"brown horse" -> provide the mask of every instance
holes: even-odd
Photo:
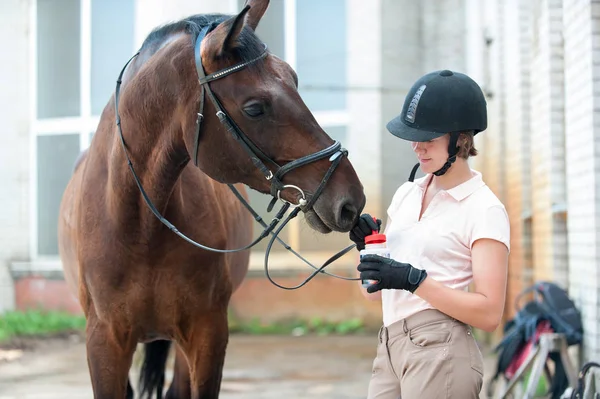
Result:
[[[137,343],[145,343],[149,348],[142,377],[144,391],[161,397],[168,342],[177,343],[175,377],[166,397],[176,398],[218,398],[228,337],[227,310],[231,294],[242,282],[248,269],[249,251],[216,252],[193,245],[181,238],[182,234],[216,250],[242,248],[252,242],[252,217],[227,185],[234,184],[244,194],[243,184],[302,209],[309,225],[320,233],[349,231],[366,203],[362,186],[343,149],[322,130],[298,94],[296,73],[282,60],[269,53],[254,31],[268,5],[268,0],[251,0],[237,16],[197,15],[156,29],[148,36],[129,66],[103,113],[89,150],[81,156],[61,202],[59,225],[59,246],[67,283],[78,297],[87,319],[87,358],[95,398],[117,398],[134,397],[128,376]],[[176,231],[161,219],[162,215],[177,227]]]

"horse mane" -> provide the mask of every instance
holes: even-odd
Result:
[[[190,35],[194,44],[201,30],[209,25],[209,32],[216,28],[217,26],[231,17],[230,15],[220,14],[197,14],[158,27],[150,32],[142,44],[140,50],[149,50],[152,54],[160,48],[161,46],[171,35],[183,32]],[[261,55],[264,50],[264,45],[252,29],[244,26],[237,39],[237,45],[228,52],[227,56],[235,58],[239,62],[246,62],[254,59]]]

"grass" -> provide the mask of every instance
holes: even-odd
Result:
[[[85,318],[82,316],[76,316],[64,312],[33,310],[23,312],[17,311],[6,312],[0,315],[0,343],[5,342],[13,338],[31,336],[43,336],[67,331],[82,330],[85,328]]]
[[[229,322],[230,333],[243,333],[253,335],[305,335],[309,334],[326,335],[336,334],[339,335],[344,335],[360,333],[364,331],[364,325],[361,319],[356,318],[340,321],[330,321],[319,318],[313,318],[309,320],[296,320],[282,321],[274,323],[266,323],[262,322],[257,318],[252,319],[251,321],[242,323],[230,317]]]
[[[13,311],[0,314],[0,343],[6,342],[14,338],[25,337],[41,337],[69,331],[80,331],[84,329],[86,322],[84,317],[72,315],[64,312],[36,310],[22,311]],[[356,318],[340,321],[330,321],[317,317],[307,320],[300,320],[294,319],[272,323],[265,323],[256,318],[248,322],[241,322],[230,316],[229,321],[230,332],[255,335],[305,335],[309,334],[326,335],[334,334],[343,335],[360,333],[364,331],[364,325],[361,319]]]

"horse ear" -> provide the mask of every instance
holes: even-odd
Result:
[[[233,20],[231,24],[228,32],[223,42],[222,47],[222,52],[224,53],[231,48],[235,47],[235,42],[243,27],[245,22],[245,17],[248,12],[251,8],[251,5],[246,5],[241,11]]]
[[[248,13],[246,17],[246,24],[253,30],[255,30],[269,5],[269,0],[246,0],[245,6],[251,6],[251,10]]]

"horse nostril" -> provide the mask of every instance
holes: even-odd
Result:
[[[352,226],[357,216],[357,208],[351,203],[347,202],[342,206],[340,210],[338,224],[340,228],[349,230]]]

